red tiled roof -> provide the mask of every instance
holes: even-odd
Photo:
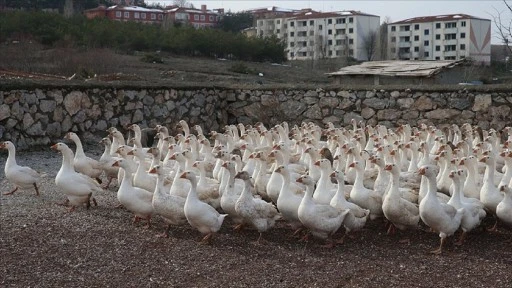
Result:
[[[406,19],[399,21],[391,23],[389,24],[403,24],[416,23],[435,22],[450,21],[454,21],[462,19],[469,19],[490,20],[469,15],[465,14],[449,14],[445,15],[425,16]]]
[[[324,18],[328,18],[332,17],[333,18],[337,17],[350,16],[369,16],[378,17],[380,16],[369,14],[363,13],[358,11],[350,10],[345,10],[347,11],[326,12],[318,12],[314,11],[307,13],[302,14],[293,18],[298,20],[303,19],[311,19]]]

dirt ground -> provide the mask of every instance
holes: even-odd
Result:
[[[501,226],[498,233],[473,232],[463,246],[454,246],[451,238],[443,255],[437,256],[429,254],[439,244],[439,237],[425,229],[403,232],[393,236],[387,236],[382,221],[374,221],[344,244],[331,249],[322,248],[318,241],[300,242],[290,236],[291,231],[282,221],[265,236],[268,243],[259,245],[254,242],[258,235],[254,230],[246,230],[239,233],[232,231],[231,222],[227,219],[212,245],[199,245],[200,234],[188,225],[172,229],[170,239],[156,237],[166,227],[160,219],[155,219],[152,229],[144,229],[142,224],[131,225],[131,215],[126,210],[117,208],[116,188],[111,188],[97,197],[99,205],[88,210],[81,208],[71,213],[54,203],[63,201],[64,197],[54,184],[54,178],[61,164],[61,155],[47,150],[18,152],[18,164],[31,166],[46,175],[40,183],[41,196],[36,198],[34,191],[22,191],[10,196],[2,195],[0,199],[0,287],[261,287],[512,287],[512,230]],[[99,147],[86,147],[88,156],[99,157],[101,152]],[[0,181],[2,192],[10,191],[11,187],[3,177]],[[6,151],[1,151],[0,165],[5,165]],[[409,238],[409,243],[399,243],[403,238]],[[486,225],[492,224],[492,219],[488,219]]]

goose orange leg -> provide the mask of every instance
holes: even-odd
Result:
[[[430,252],[432,254],[438,255],[442,253],[442,248],[444,244],[445,240],[446,239],[442,237],[441,239],[439,248]]]
[[[33,184],[33,185],[36,191],[36,196],[40,196],[39,190],[36,183]]]
[[[11,195],[18,190],[18,187],[15,187],[15,189],[9,192],[4,193],[3,195]]]

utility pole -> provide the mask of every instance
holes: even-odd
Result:
[[[68,18],[72,17],[74,13],[73,0],[65,0],[64,9],[63,11],[64,17]]]

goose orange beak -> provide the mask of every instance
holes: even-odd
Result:
[[[335,177],[336,175],[335,171],[334,173],[333,171],[330,175],[331,178]]]
[[[157,173],[156,168],[153,167],[152,169],[147,172],[151,174],[156,174]]]
[[[485,158],[481,158],[480,160],[479,158],[479,162],[485,163],[483,162],[485,162]]]
[[[385,170],[387,171],[391,171],[392,169],[392,165],[389,165],[389,164],[385,166]]]
[[[425,175],[426,170],[424,169],[426,168],[421,168],[418,170],[418,174],[421,175]]]
[[[317,161],[313,164],[316,166],[320,166],[320,161]]]
[[[464,165],[465,164],[465,160],[461,160],[459,163],[459,165]]]
[[[52,150],[58,151],[57,150],[57,144],[55,144],[50,147]],[[2,141],[1,146],[3,148],[5,148],[5,145]]]
[[[352,162],[349,166],[350,168],[354,168],[355,166],[355,162]]]
[[[182,178],[186,179],[187,178],[186,175],[187,177],[187,172],[183,172],[185,173],[181,174],[180,178]]]
[[[112,165],[112,167],[119,167],[120,165],[119,166],[119,161],[115,161]]]
[[[126,154],[128,155],[132,155],[133,157],[134,153],[133,150],[131,150]]]
[[[301,177],[297,179],[296,182],[301,183],[303,183],[303,178]]]
[[[224,162],[222,165],[222,167],[227,168],[228,164],[228,162]]]

